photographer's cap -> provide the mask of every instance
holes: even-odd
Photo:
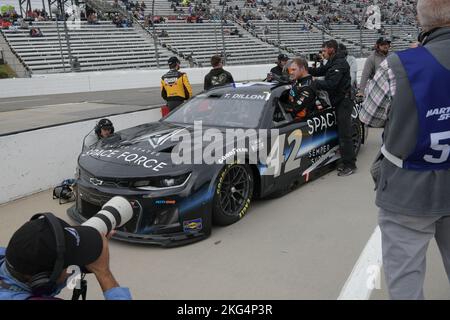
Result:
[[[380,45],[389,44],[390,46],[391,42],[389,39],[382,37],[381,37],[376,41],[376,45]]]
[[[10,240],[6,250],[6,259],[9,267],[15,271],[25,275],[35,275],[41,272],[52,272],[57,258],[56,240],[55,235],[48,221],[44,218],[39,218],[34,220],[28,221],[15,232]],[[74,264],[83,267],[94,262],[100,257],[103,247],[103,239],[99,232],[94,228],[85,226],[71,226],[61,219],[57,218],[64,232],[65,243],[64,268]]]
[[[278,56],[278,60],[281,61],[285,61],[289,60],[289,57],[285,54],[279,54]]]

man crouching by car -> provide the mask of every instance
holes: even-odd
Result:
[[[131,295],[129,289],[124,287],[120,287],[110,270],[109,263],[109,256],[108,239],[94,228],[86,226],[71,226],[62,220],[49,213],[34,215],[31,220],[26,223],[15,232],[9,242],[7,248],[0,248],[0,300],[56,300],[55,296],[60,293],[71,275],[68,271],[70,266],[78,266],[94,274],[101,287],[106,300],[131,300]]]

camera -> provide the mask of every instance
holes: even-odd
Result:
[[[133,214],[133,209],[129,201],[123,197],[119,196],[115,196],[103,205],[101,210],[99,211],[93,216],[82,224],[84,226],[89,226],[94,228],[101,233],[106,235],[110,233],[110,231],[122,226],[128,222],[132,218]]]
[[[310,61],[311,60],[314,61],[316,63],[321,62],[323,59],[321,52],[320,52],[316,54],[312,54],[311,57]]]

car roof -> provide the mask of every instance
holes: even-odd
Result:
[[[213,95],[223,95],[228,93],[249,94],[262,94],[266,93],[276,87],[278,86],[274,83],[268,82],[239,82],[235,83],[229,84],[211,89],[208,91],[202,93],[208,96]]]

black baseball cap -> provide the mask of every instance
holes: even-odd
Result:
[[[173,56],[169,58],[168,61],[169,66],[174,65],[181,62],[179,60],[177,57]]]
[[[6,250],[6,259],[8,267],[21,274],[32,276],[42,272],[52,272],[54,268],[57,258],[56,237],[50,224],[45,218],[41,218],[29,221],[22,226],[15,232],[10,240]],[[84,226],[71,226],[61,219],[56,218],[60,224],[63,231],[65,248],[64,261],[63,267],[66,268],[71,265],[76,265],[83,267],[95,261],[100,257],[103,247],[103,240],[101,235],[97,230],[92,227]]]
[[[279,54],[278,56],[278,60],[280,61],[284,61],[289,60],[289,57],[285,54]]]
[[[390,44],[392,42],[388,39],[383,37],[381,37],[376,41],[376,45]]]

